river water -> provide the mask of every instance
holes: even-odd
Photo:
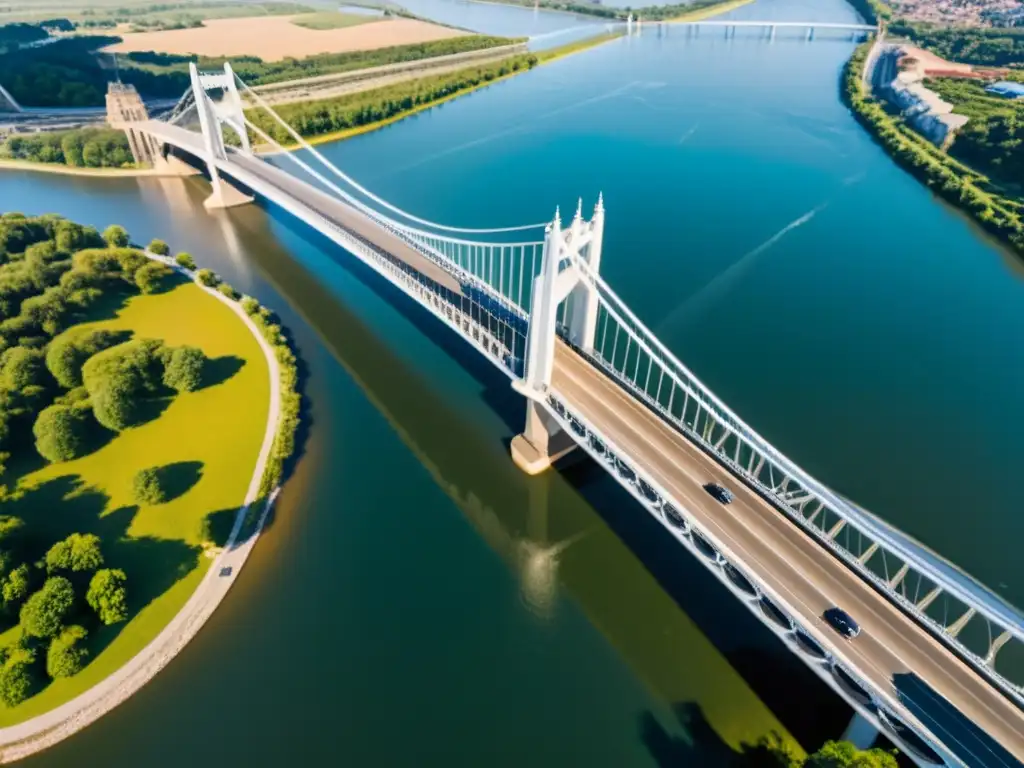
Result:
[[[140,242],[160,236],[281,312],[307,365],[308,435],[270,527],[231,595],[198,638],[153,683],[97,725],[25,764],[36,766],[106,765],[493,765],[724,766],[739,745],[775,729],[810,746],[841,731],[848,713],[600,471],[585,464],[537,478],[523,477],[508,459],[506,442],[521,427],[522,405],[503,379],[346,255],[278,212],[252,206],[208,216],[200,206],[208,187],[200,180],[100,180],[6,172],[0,179],[0,208],[56,213],[98,225],[123,222]],[[642,35],[569,57],[376,132],[324,148],[335,161],[378,193],[423,217],[469,227],[539,222],[604,194],[608,213],[602,274],[648,325],[751,424],[822,479],[936,548],[1012,599],[1024,603],[1024,576],[1016,566],[1023,492],[1015,480],[1016,438],[1022,424],[1024,289],[1020,266],[888,161],[837,101],[838,76],[853,44],[838,37],[763,39],[753,30],[730,37],[648,27]],[[841,0],[761,0],[733,13],[744,18],[855,20]]]

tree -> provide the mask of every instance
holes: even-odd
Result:
[[[164,286],[166,280],[174,274],[171,268],[161,262],[152,261],[138,268],[135,273],[134,280],[136,285],[143,294],[151,294],[159,292]]]
[[[88,423],[82,410],[58,405],[52,405],[41,412],[37,418],[33,427],[36,451],[50,463],[55,463],[73,460],[83,454],[87,440]]]
[[[88,658],[88,651],[83,642],[87,636],[87,632],[82,626],[73,625],[66,628],[56,637],[51,642],[47,653],[46,666],[47,674],[54,679],[73,676],[83,668]]]
[[[139,471],[133,479],[133,494],[135,501],[141,504],[159,504],[167,501],[168,492],[163,486],[161,475],[158,468],[146,468]]]
[[[196,269],[196,265],[192,255],[186,252],[180,252],[175,258],[175,262],[180,266],[188,270],[193,271]]]
[[[0,700],[8,707],[13,707],[28,698],[34,685],[34,677],[32,673],[32,666],[35,656],[31,650],[18,646],[4,650],[3,664],[0,668]]]
[[[103,233],[103,238],[110,248],[124,248],[128,247],[130,240],[127,230],[123,227],[119,225],[110,225]],[[85,159],[88,165],[88,158]]]
[[[215,287],[220,282],[220,278],[211,270],[203,268],[196,273],[197,280],[205,286],[210,287]]]
[[[169,254],[170,250],[167,243],[158,239],[153,239],[148,246],[148,250],[153,253],[158,255],[165,256]]]
[[[41,589],[29,597],[22,607],[20,614],[21,626],[25,633],[33,637],[46,638],[56,636],[74,604],[74,590],[70,581],[62,576],[49,577]]]
[[[52,340],[46,349],[46,367],[61,386],[67,389],[73,389],[82,385],[82,365],[93,355],[118,343],[121,337],[119,333],[105,330],[99,330],[88,333],[75,333],[73,329]]]
[[[22,564],[10,572],[3,581],[2,588],[3,605],[6,610],[11,611],[19,605],[27,597],[30,587],[31,570],[28,564]]]
[[[98,422],[109,429],[119,431],[139,422],[141,401],[146,395],[157,392],[161,384],[162,372],[161,353],[162,341],[140,339],[115,346],[93,355],[83,366],[82,377],[89,394],[95,416]]]
[[[87,602],[97,614],[102,622],[108,626],[125,620],[128,616],[126,586],[127,579],[123,570],[117,569],[100,569],[92,578],[89,585],[86,598]]]
[[[858,750],[852,743],[844,741],[828,741],[819,750],[808,756],[803,768],[898,768],[898,763],[893,755],[881,749]]]
[[[19,391],[29,386],[42,386],[45,382],[45,354],[40,350],[20,346],[8,348],[0,357],[0,388],[12,391]]]
[[[194,391],[202,385],[203,374],[206,358],[203,352],[199,348],[190,346],[174,348],[166,364],[163,379],[164,384],[180,392],[189,392]]]
[[[103,565],[104,560],[100,547],[100,538],[94,534],[73,533],[63,540],[54,544],[46,554],[45,559],[47,570],[50,574],[60,570],[75,572],[96,571]]]

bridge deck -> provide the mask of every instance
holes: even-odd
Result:
[[[578,354],[560,342],[557,352],[552,389],[676,498],[691,514],[797,611],[804,626],[818,627],[840,656],[883,689],[894,692],[903,705],[970,766],[1017,766],[1024,757],[1024,714],[975,671],[850,570],[779,511]],[[835,604],[848,611],[862,626],[861,636],[845,642],[820,618],[825,609]],[[711,498],[701,486],[714,481],[734,490],[735,500],[726,507]]]

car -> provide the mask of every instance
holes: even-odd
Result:
[[[232,574],[233,570],[232,566],[226,566],[221,568],[220,573],[220,577],[228,577]]]
[[[828,609],[823,613],[823,617],[832,628],[848,639],[852,639],[858,636],[861,631],[859,624],[846,612],[838,607],[833,607]]]
[[[703,487],[710,495],[722,504],[729,504],[733,499],[733,494],[727,489],[722,486],[715,483],[706,483]]]

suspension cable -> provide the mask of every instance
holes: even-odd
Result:
[[[260,97],[236,75],[237,81],[258,106],[266,110],[289,134],[301,147],[311,153],[341,179],[378,204],[412,221],[440,230],[463,233],[497,233],[521,231],[541,228],[547,226],[547,222],[519,226],[496,228],[464,228],[445,225],[418,217],[393,205],[364,187],[355,180],[338,169],[317,150],[307,142]]]

